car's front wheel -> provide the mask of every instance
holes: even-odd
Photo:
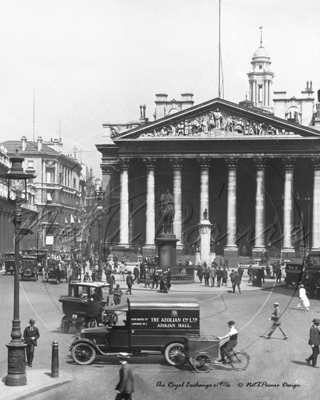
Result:
[[[95,359],[96,355],[96,352],[93,346],[87,343],[77,343],[72,349],[71,354],[74,361],[75,362],[80,365],[87,365],[92,364]]]
[[[164,355],[167,362],[171,365],[176,366],[180,366],[184,364],[186,362],[187,358],[185,354],[184,345],[181,343],[172,343],[165,347]]]

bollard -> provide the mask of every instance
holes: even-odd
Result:
[[[52,378],[56,378],[59,377],[59,345],[57,341],[53,341],[52,344],[52,359],[51,372],[51,376]]]

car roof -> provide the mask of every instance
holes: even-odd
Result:
[[[103,282],[71,282],[70,285],[75,286],[92,287],[97,288],[101,288],[107,287],[111,286],[107,283]]]

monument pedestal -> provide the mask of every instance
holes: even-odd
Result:
[[[207,261],[206,262],[208,265],[211,264],[210,252],[211,232],[212,225],[208,219],[204,219],[200,221],[199,226],[199,230],[201,242],[200,245],[200,252],[201,262]]]
[[[174,234],[166,233],[162,233],[156,238],[156,242],[158,249],[159,265],[162,269],[176,266],[176,243],[179,241]]]

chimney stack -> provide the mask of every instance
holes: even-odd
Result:
[[[42,151],[42,142],[43,140],[41,136],[38,136],[37,140],[38,146],[37,144],[38,152],[40,152]]]
[[[26,151],[27,142],[27,138],[24,136],[22,136],[21,141],[22,151]]]

